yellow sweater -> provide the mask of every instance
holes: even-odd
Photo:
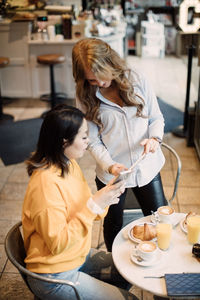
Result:
[[[47,169],[41,169],[34,171],[31,177],[26,193],[23,206],[22,219],[24,238],[24,243],[27,255],[25,261],[27,268],[31,271],[39,273],[56,273],[70,270],[79,266],[83,263],[90,249],[91,245],[92,225],[96,215],[91,212],[87,207],[87,202],[91,195],[90,189],[84,177],[80,168],[75,160],[72,160],[70,164],[70,171],[64,178],[59,176],[61,172],[54,167]]]

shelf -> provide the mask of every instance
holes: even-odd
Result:
[[[126,15],[131,14],[140,14],[145,13],[145,10],[143,9],[129,9],[131,10],[126,10],[125,13]]]

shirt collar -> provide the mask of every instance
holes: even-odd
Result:
[[[96,97],[106,104],[111,105],[109,106],[113,106],[119,108],[123,110],[123,107],[122,107],[117,104],[116,104],[109,100],[104,97],[101,93],[99,87],[97,87],[96,93]]]

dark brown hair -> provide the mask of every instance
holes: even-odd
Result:
[[[84,114],[79,110],[77,108],[61,104],[57,106],[47,114],[42,124],[40,132],[36,150],[30,157],[26,162],[29,176],[32,174],[35,169],[42,168],[47,168],[54,164],[61,169],[61,176],[65,177],[64,176],[64,172],[68,173],[68,166],[69,160],[64,154],[64,139],[67,140],[67,146],[70,146],[73,142],[83,122]]]

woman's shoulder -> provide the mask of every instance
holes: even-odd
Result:
[[[46,167],[38,168],[35,170],[34,171],[31,177],[32,181],[40,181],[53,180],[53,178],[56,178],[54,177],[60,174],[60,172],[56,167],[56,166],[52,165],[54,166]]]
[[[133,81],[133,85],[136,90],[139,94],[139,91],[143,96],[144,98],[144,94],[151,92],[152,90],[151,84],[149,80],[142,71],[140,71],[133,69],[135,70],[131,70],[132,74]]]
[[[141,84],[142,83],[146,80],[145,75],[142,73],[143,72],[135,68],[131,68],[130,71],[131,75],[133,79],[133,83]]]
[[[75,169],[73,168],[80,169],[80,167],[78,163],[75,159],[71,159],[70,162],[70,168],[72,168]]]

